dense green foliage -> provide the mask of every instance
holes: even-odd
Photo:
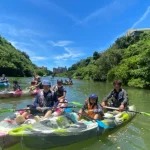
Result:
[[[36,65],[32,63],[29,57],[26,53],[16,49],[16,48],[11,45],[11,43],[7,42],[4,38],[0,37],[0,75],[4,73],[7,76],[11,76],[22,77],[27,76],[27,77],[35,75],[33,74],[38,74],[42,76],[45,75],[50,75],[51,71],[41,68],[37,67]]]
[[[93,53],[93,57],[90,57],[86,59],[80,61],[70,67],[69,70],[66,75],[72,75],[73,78],[87,79],[91,79],[101,81],[112,81],[116,79],[120,79],[125,85],[143,88],[145,88],[149,87],[150,83],[150,32],[144,32],[138,35],[128,36],[124,36],[120,38],[118,38],[112,46],[111,46],[105,51],[101,53],[95,52]]]

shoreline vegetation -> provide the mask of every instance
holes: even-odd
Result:
[[[129,36],[123,36],[117,39],[114,44],[104,51],[100,53],[99,54],[96,50],[93,54],[93,56],[81,60],[70,67],[67,72],[55,75],[57,76],[64,77],[70,77],[78,79],[91,80],[95,81],[112,82],[113,80],[120,79],[122,80],[123,84],[128,86],[140,88],[149,88],[150,86],[150,31],[143,31],[138,34],[134,34]]]
[[[41,76],[45,76],[50,75],[53,73],[50,71],[43,67],[39,67],[32,63],[28,54],[27,53],[17,49],[9,42],[7,40],[0,36],[0,77],[3,73],[4,74],[8,77],[30,77],[36,74],[40,75]]]

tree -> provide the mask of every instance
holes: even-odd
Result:
[[[96,50],[93,54],[93,59],[96,60],[98,59],[100,55],[99,54]]]

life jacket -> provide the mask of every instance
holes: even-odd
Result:
[[[91,105],[88,101],[88,110],[91,110],[96,109],[94,110],[98,109],[97,104]],[[90,111],[86,114],[92,118],[94,118],[94,117],[96,113],[92,111]]]
[[[47,97],[44,97],[44,93],[43,90],[39,92],[38,95],[38,102],[40,107],[52,107],[54,104],[54,99],[53,101],[54,95],[54,91],[49,91],[46,96]]]
[[[64,93],[63,89],[63,86],[59,87],[56,85],[54,88],[54,90],[56,93],[58,97],[58,98],[62,96],[63,96],[63,91]]]

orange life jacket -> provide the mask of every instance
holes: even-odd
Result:
[[[94,106],[89,104],[91,103],[88,103],[88,110],[90,110],[97,109],[97,105],[96,105],[93,107]],[[96,113],[92,111],[89,111],[87,114],[89,117],[94,118],[94,117]]]

